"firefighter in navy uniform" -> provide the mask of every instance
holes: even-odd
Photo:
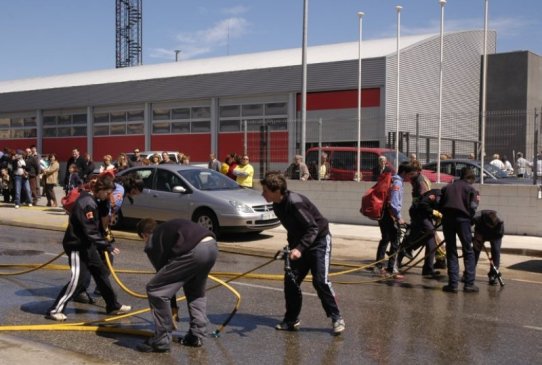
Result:
[[[491,259],[495,268],[495,269],[491,266],[488,276],[490,285],[497,285],[498,277],[499,273],[494,270],[499,269],[500,263],[500,253],[502,241],[504,234],[504,222],[497,216],[497,212],[493,210],[483,210],[474,216],[474,231],[473,244],[476,264],[478,263],[479,257],[485,241],[489,241],[491,250]]]
[[[411,218],[411,222],[409,239],[409,243],[405,249],[408,253],[407,256],[412,257],[411,252],[425,244],[425,255],[424,264],[422,270],[422,276],[435,279],[439,277],[440,272],[434,270],[436,248],[435,233],[435,222],[437,222],[442,218],[442,214],[438,211],[441,195],[441,189],[431,189],[416,199],[413,203],[409,210],[409,214]]]
[[[105,250],[112,254],[118,254],[120,251],[105,240],[100,224],[97,200],[107,200],[114,188],[113,177],[105,176],[98,179],[90,192],[82,191],[69,217],[69,223],[63,239],[63,245],[65,252],[69,259],[71,276],[69,281],[60,292],[53,305],[47,312],[46,318],[59,321],[68,319],[64,313],[65,306],[75,293],[84,290],[84,285],[88,280],[89,274],[93,277],[100,292],[106,303],[106,313],[111,314],[123,314],[131,311],[131,307],[118,303],[116,295],[110,283],[108,270],[101,258],[98,251]]]
[[[475,258],[472,243],[472,236],[471,227],[472,221],[479,203],[479,194],[472,185],[476,179],[474,173],[469,167],[461,168],[460,179],[442,188],[441,205],[441,211],[443,215],[443,231],[446,242],[446,252],[448,271],[448,276],[449,284],[443,287],[443,291],[453,293],[457,293],[458,289],[459,275],[459,266],[456,242],[456,233],[461,242],[465,271],[465,277],[464,291],[468,293],[475,293],[479,291],[478,287],[474,285],[475,275]]]
[[[333,334],[339,336],[345,329],[345,323],[340,313],[328,274],[331,257],[331,238],[327,219],[321,215],[316,206],[304,196],[287,190],[287,184],[283,175],[279,172],[268,172],[261,182],[263,189],[262,195],[268,202],[272,202],[275,213],[287,231],[290,264],[291,270],[285,273],[284,282],[284,290],[286,305],[286,311],[283,321],[275,326],[277,330],[297,331],[300,326],[299,316],[302,305],[302,294],[300,286],[310,269],[312,276],[312,283],[317,292],[327,316],[331,317]]]

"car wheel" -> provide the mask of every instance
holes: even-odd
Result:
[[[218,221],[215,214],[210,210],[206,209],[202,209],[195,212],[192,219],[193,221],[201,226],[206,228],[213,232],[217,237],[219,232],[219,226]]]
[[[118,228],[122,227],[123,221],[124,221],[123,217],[122,212],[120,209],[117,213],[112,215],[110,222],[110,227],[119,229]]]

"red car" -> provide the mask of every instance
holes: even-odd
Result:
[[[353,181],[357,170],[357,147],[337,147],[329,146],[327,147],[314,147],[307,150],[306,158],[306,162],[313,179],[317,179],[316,173],[318,164],[318,159],[320,152],[326,152],[330,166],[329,180]],[[378,157],[383,154],[387,159],[388,166],[393,170],[395,165],[396,151],[391,149],[380,148],[360,147],[361,161],[360,169],[363,181],[372,181],[373,170],[378,164]],[[421,173],[425,176],[432,182],[437,182],[437,173],[433,171],[424,169]],[[441,173],[441,183],[449,183],[455,181],[453,176]],[[399,163],[409,160],[401,151],[399,154]]]

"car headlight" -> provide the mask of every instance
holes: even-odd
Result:
[[[239,212],[242,213],[253,213],[253,211],[251,207],[241,202],[233,200],[228,202]]]

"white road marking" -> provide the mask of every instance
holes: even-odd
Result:
[[[542,282],[540,281],[527,280],[521,279],[511,279],[509,280],[515,281],[527,283],[540,284],[542,284]]]
[[[523,325],[524,328],[538,330],[538,331],[542,331],[542,327],[538,327],[525,325],[524,327]]]

